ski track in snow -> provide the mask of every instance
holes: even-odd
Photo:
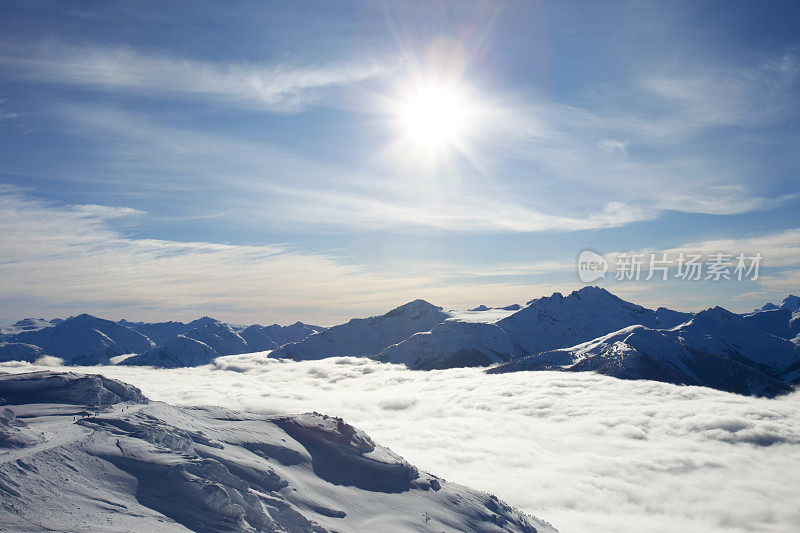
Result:
[[[77,413],[85,411],[85,407],[75,406],[74,413],[56,415],[44,417],[45,421],[39,421],[29,427],[41,435],[42,442],[18,449],[4,450],[0,452],[0,464],[11,462],[47,450],[64,445],[81,438],[92,432],[90,429],[75,424],[67,425],[63,424],[63,420],[72,419]],[[122,412],[123,407],[130,413],[136,412],[145,406],[125,403],[104,407],[103,415],[115,415]],[[29,422],[26,417],[20,415],[19,419],[25,422]],[[65,404],[62,409],[69,410],[70,406]],[[82,418],[79,414],[77,418]]]
[[[487,375],[477,368],[422,372],[359,358],[340,358],[302,362],[270,360],[261,354],[218,357],[214,366],[165,370],[130,367],[76,367],[73,371],[103,374],[136,385],[150,398],[180,405],[212,404],[264,413],[316,411],[339,416],[421,468],[455,482],[491,492],[510,503],[547,520],[563,533],[590,531],[639,532],[695,531],[700,532],[792,532],[800,530],[800,513],[796,496],[800,483],[800,392],[774,399],[746,397],[700,387],[684,387],[652,381],[625,381],[590,373],[528,372]],[[5,363],[0,370],[16,372],[41,368],[22,363]]]

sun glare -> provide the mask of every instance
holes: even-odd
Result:
[[[400,105],[399,116],[405,133],[411,141],[432,148],[440,147],[444,145],[457,143],[460,137],[464,135],[467,127],[468,107],[462,96],[454,88],[443,86],[426,86],[413,91]]]
[[[409,65],[405,76],[396,80],[395,91],[381,99],[381,108],[391,122],[395,135],[394,140],[387,146],[387,150],[395,160],[406,165],[439,172],[446,166],[454,168],[464,163],[474,166],[478,165],[476,148],[487,131],[487,127],[495,118],[494,104],[479,91],[468,75],[468,55],[459,41],[443,38],[432,42],[422,54],[414,54],[415,62]]]

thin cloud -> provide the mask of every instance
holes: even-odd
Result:
[[[34,199],[13,188],[0,189],[0,247],[4,254],[0,267],[0,310],[7,318],[42,312],[66,314],[89,312],[110,318],[189,319],[209,313],[232,321],[267,322],[316,321],[335,324],[355,316],[371,316],[416,298],[426,298],[441,305],[458,308],[474,305],[474,300],[511,301],[534,290],[545,292],[555,289],[520,283],[448,281],[446,273],[420,269],[402,272],[378,272],[336,256],[300,252],[283,245],[253,246],[127,238],[114,225],[142,213],[128,208],[97,206],[58,206]]]
[[[763,256],[762,266],[776,268],[800,268],[800,228],[793,228],[745,237],[712,239],[685,243],[679,246],[666,249],[631,250],[606,254],[606,258],[611,265],[616,265],[619,254],[645,254],[653,252],[661,259],[663,254],[667,254],[667,260],[676,262],[681,254],[685,255],[690,253],[701,254],[705,256],[720,253],[735,256],[741,253],[752,255],[759,253]],[[643,265],[643,269],[648,268],[648,265]]]
[[[598,147],[605,152],[610,153],[616,152],[623,155],[627,155],[627,148],[630,144],[630,142],[613,139],[606,139],[598,143]]]
[[[127,177],[135,175],[134,185],[142,187],[156,187],[161,195],[166,187],[222,191],[215,199],[216,206],[230,201],[230,211],[250,220],[269,221],[271,227],[307,227],[329,231],[333,228],[353,228],[394,229],[428,227],[449,231],[466,231],[482,233],[564,231],[619,227],[633,222],[655,218],[659,211],[612,200],[600,205],[566,211],[549,206],[533,205],[526,198],[502,183],[469,173],[460,174],[451,186],[430,188],[432,183],[411,173],[399,175],[392,169],[381,165],[341,168],[288,154],[277,147],[253,141],[171,126],[144,116],[113,108],[76,106],[61,106],[60,112],[74,130],[81,135],[112,146],[117,159],[113,164],[120,167],[113,177],[101,176],[101,180],[124,180],[127,188],[132,184]],[[160,170],[164,168],[180,168],[165,186]],[[151,183],[147,176],[151,171],[156,178]],[[236,195],[237,190],[245,190],[248,194]]]
[[[796,187],[787,191],[785,182],[779,187],[765,179],[765,162],[750,154],[755,146],[738,135],[721,147],[718,140],[721,134],[758,132],[759,138],[772,139],[770,128],[798,115],[799,110],[795,96],[798,58],[796,51],[789,51],[775,61],[730,69],[714,65],[681,66],[675,70],[648,65],[611,86],[590,86],[578,105],[567,104],[532,95],[520,109],[518,120],[528,125],[520,142],[511,144],[510,157],[527,162],[526,180],[519,180],[521,190],[528,186],[532,195],[538,187],[546,187],[551,196],[566,204],[581,206],[611,199],[633,206],[641,206],[659,212],[669,210],[723,215],[738,214],[769,209],[797,199]],[[783,138],[776,138],[769,145],[790,158],[795,148]],[[720,133],[720,125],[729,128]]]
[[[383,74],[390,70],[385,64],[375,60],[356,60],[324,65],[258,64],[239,62],[211,62],[172,57],[167,55],[144,54],[131,48],[79,47],[49,45],[42,48],[38,55],[23,57],[0,56],[0,62],[19,73],[21,77],[41,81],[112,90],[145,93],[158,97],[179,96],[183,98],[202,98],[250,108],[281,112],[292,112],[301,110],[314,100],[316,90],[363,81]]]

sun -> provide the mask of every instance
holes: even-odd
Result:
[[[426,148],[436,149],[459,144],[468,133],[469,127],[470,105],[462,93],[455,87],[443,84],[430,84],[419,86],[409,92],[398,101],[397,117],[406,140]]]
[[[480,78],[469,75],[469,56],[458,40],[442,38],[431,43],[424,52],[410,54],[411,59],[404,70],[378,99],[381,114],[389,120],[393,136],[385,153],[402,165],[397,168],[414,167],[441,173],[446,169],[454,171],[462,165],[480,166],[480,147],[485,145],[486,135],[493,129],[498,115],[494,98],[481,89]]]

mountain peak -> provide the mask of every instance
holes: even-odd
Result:
[[[69,323],[70,324],[78,323],[83,322],[111,322],[107,320],[100,318],[96,316],[85,313],[81,313],[81,314],[67,318],[61,325]]]
[[[415,312],[422,313],[436,310],[441,311],[443,308],[434,305],[422,299],[417,299],[392,309],[385,315],[395,315],[410,312]]]
[[[220,323],[218,320],[208,316],[204,316],[190,322],[186,326],[190,329],[200,327],[212,324]]]
[[[43,318],[25,318],[14,323],[11,327],[13,329],[26,331],[25,330],[41,329],[41,328],[53,326],[53,323]]]
[[[739,318],[739,315],[737,315],[720,306],[715,306],[715,307],[704,310],[698,313],[695,317],[699,319],[709,318],[718,319],[722,319],[729,320],[733,318]]]
[[[612,298],[616,300],[619,298],[607,290],[598,286],[585,286],[578,290],[572,292],[568,297],[589,298]]]
[[[800,297],[791,294],[785,298],[782,303],[780,307],[782,309],[786,309],[792,311],[797,311],[800,307]]]
[[[270,357],[291,358],[297,360],[319,359],[338,356],[370,356],[377,355],[387,347],[405,340],[415,333],[431,330],[434,326],[448,319],[452,316],[425,300],[417,299],[402,305],[382,315],[365,318],[354,318],[346,323],[328,328],[319,333],[311,335],[299,342],[287,344],[272,353]]]

